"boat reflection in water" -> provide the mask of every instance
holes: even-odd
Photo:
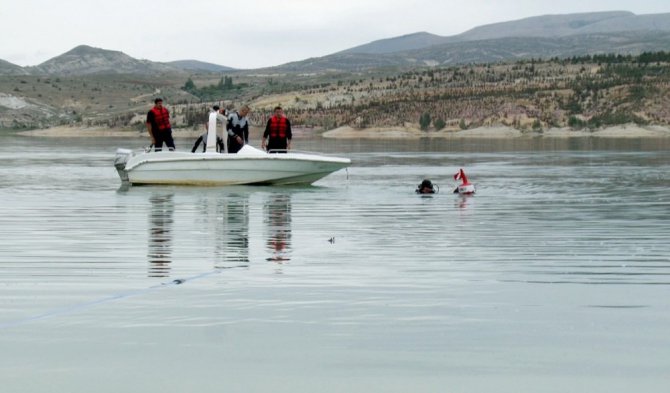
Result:
[[[174,206],[173,194],[151,194],[150,199],[151,207],[149,217],[149,224],[148,251],[147,255],[148,263],[148,277],[169,277],[170,273],[170,267],[172,256],[172,233]]]
[[[196,225],[204,231],[201,243],[203,250],[203,255],[213,255],[215,268],[225,268],[230,267],[230,263],[245,264],[249,263],[249,193],[245,191],[225,193],[207,191],[203,193],[203,198],[198,202],[203,210],[199,217],[203,221]]]
[[[223,220],[223,224],[219,227],[221,231],[221,235],[217,244],[217,255],[222,256],[217,261],[240,263],[249,263],[249,204],[248,193],[243,194],[229,194],[227,198],[223,199],[221,208]]]
[[[264,205],[265,215],[264,223],[266,228],[266,234],[267,240],[266,247],[271,255],[265,260],[279,263],[284,263],[290,260],[291,246],[291,198],[290,194],[272,194]]]

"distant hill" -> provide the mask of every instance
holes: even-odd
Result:
[[[36,66],[28,67],[22,67],[0,59],[0,75],[56,75],[65,76],[86,75],[119,74],[157,75],[155,74],[198,72],[221,72],[234,71],[234,68],[193,60],[183,60],[164,63],[136,59],[122,52],[97,48],[85,45],[80,45],[69,51]]]
[[[199,72],[197,71],[208,72],[223,72],[232,71],[236,70],[236,69],[211,63],[204,62],[196,60],[181,60],[164,63],[172,67],[188,71]]]
[[[556,15],[547,15],[531,17],[518,20],[485,25],[475,28],[453,37],[459,41],[470,41],[488,39],[496,39],[508,37],[560,37],[570,35],[576,35],[592,33],[601,33],[615,31],[607,27],[621,20],[636,20],[640,17],[630,12],[622,11],[615,11],[611,12],[602,12]],[[638,30],[649,30],[641,28]],[[621,29],[616,31],[627,31]]]
[[[0,75],[26,75],[29,73],[25,69],[20,66],[0,59]]]
[[[404,59],[419,63],[447,65],[475,63],[486,63],[535,58],[564,58],[577,56],[612,53],[637,55],[643,52],[670,51],[670,31],[666,32],[629,32],[605,34],[593,34],[573,35],[555,38],[545,37],[511,37],[499,39],[488,39],[469,42],[452,43],[403,53]]]
[[[376,41],[323,57],[288,63],[273,68],[284,71],[305,72],[336,71],[361,71],[378,67],[403,67],[451,65],[474,63],[485,63],[535,58],[569,57],[591,54],[611,53],[636,55],[645,51],[670,51],[670,13],[646,15],[638,15],[623,11],[538,16],[477,27],[458,35],[445,37],[427,33],[418,33]]]
[[[261,69],[239,70],[195,60],[185,60],[163,63],[136,59],[121,52],[82,45],[34,67],[21,67],[0,59],[0,129],[40,128],[56,125],[103,126],[144,130],[143,118],[154,97],[162,96],[174,111],[176,127],[200,127],[203,115],[214,102],[245,102],[260,108],[271,107],[278,103],[302,110],[292,113],[292,122],[328,127],[337,125],[364,126],[394,126],[415,122],[416,100],[421,96],[422,109],[455,128],[501,123],[522,128],[562,127],[587,124],[596,127],[606,124],[670,124],[667,108],[670,42],[670,14],[636,15],[629,12],[614,12],[541,16],[477,27],[461,34],[448,37],[422,32],[372,42],[333,54]],[[642,68],[640,59],[612,56],[617,62],[589,59],[585,55],[621,54],[635,55],[653,51]],[[226,74],[230,87],[223,84],[222,73],[235,71],[235,80]],[[518,64],[517,59],[536,59],[532,64]],[[184,89],[189,80],[197,89]],[[572,61],[555,60],[575,57]],[[311,107],[314,112],[300,112]]]
[[[374,41],[370,43],[354,47],[337,53],[338,54],[366,53],[367,54],[384,54],[418,49],[446,43],[450,39],[441,36],[424,32],[420,32],[402,36]]]
[[[503,62],[534,58],[536,59],[563,58],[576,56],[613,53],[635,55],[645,52],[670,51],[670,31],[668,32],[628,32],[618,33],[573,35],[555,38],[543,37],[513,37],[449,43],[400,52],[372,54],[368,53],[341,53],[289,63],[276,67],[272,69],[288,72],[310,73],[328,71],[343,71],[358,72],[379,68],[405,68]]]
[[[86,45],[80,45],[65,53],[33,67],[25,67],[32,74],[59,75],[67,76],[72,75],[115,74],[137,74],[144,75],[149,74],[182,72],[178,69],[161,63],[154,62],[147,60],[139,60],[131,57],[119,51],[115,51],[91,47]]]
[[[638,15],[625,11],[612,11],[602,12],[538,16],[476,27],[463,33],[452,36],[441,36],[423,32],[379,40],[342,51],[335,54],[365,53],[370,54],[388,54],[415,50],[452,43],[498,39],[514,37],[539,37],[556,38],[575,35],[619,33],[626,32],[670,32],[670,13],[643,15]]]
[[[576,35],[611,33],[634,32],[650,32],[655,31],[666,32],[670,31],[670,13],[645,15],[636,15],[630,12],[620,11],[604,12],[557,15],[549,15],[526,18],[520,20],[480,26],[453,37],[460,41],[468,41],[509,37],[562,37]]]
[[[616,32],[629,31],[670,31],[670,13],[665,13],[661,14],[635,15],[625,17],[608,19],[588,26],[585,26],[579,30],[579,34]]]
[[[288,72],[342,72],[361,71],[379,67],[405,68],[476,63],[485,63],[533,58],[567,57],[603,53],[628,54],[636,55],[644,51],[670,51],[670,13],[643,15],[638,15],[625,11],[612,11],[559,15],[545,15],[480,26],[457,35],[445,37],[425,32],[414,33],[375,41],[326,56],[298,61],[251,71]],[[63,54],[34,67],[22,67],[0,60],[0,75],[60,75],[64,76],[118,74],[157,75],[166,74],[217,73],[241,70],[196,60],[181,60],[164,63],[135,59],[121,52],[81,45]]]

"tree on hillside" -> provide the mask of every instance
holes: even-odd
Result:
[[[223,76],[220,80],[217,87],[221,90],[229,90],[233,89],[233,82],[232,77],[227,76]]]
[[[439,130],[443,129],[446,125],[446,123],[442,118],[438,118],[433,122],[435,129],[439,131]]]
[[[420,129],[424,131],[428,130],[429,127],[431,122],[431,115],[426,112],[424,112],[420,117],[419,121],[420,127]]]
[[[190,78],[189,77],[182,89],[188,92],[191,92],[197,89],[192,79]]]

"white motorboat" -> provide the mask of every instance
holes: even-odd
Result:
[[[231,154],[212,152],[197,153],[170,151],[136,153],[127,149],[117,149],[115,161],[115,165],[122,181],[134,184],[211,185],[269,184],[273,185],[310,184],[340,169],[348,167],[351,163],[350,159],[307,153],[292,152],[282,153],[267,153],[246,144],[238,153]]]
[[[197,153],[172,151],[150,152],[141,152],[137,153],[127,149],[116,149],[115,166],[122,181],[135,185],[146,184],[191,185],[226,185],[259,184],[275,185],[310,184],[338,170],[348,167],[351,163],[350,159],[303,152],[268,153],[248,145],[243,146],[241,150],[234,154],[227,153],[227,146],[222,153],[216,152],[216,115],[210,116],[206,153]]]

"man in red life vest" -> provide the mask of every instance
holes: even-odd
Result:
[[[154,107],[147,113],[147,117],[146,124],[148,132],[152,140],[153,145],[156,152],[162,151],[163,142],[168,147],[170,151],[175,151],[175,146],[172,134],[171,125],[169,121],[169,111],[162,105],[164,101],[160,98],[156,98]]]
[[[284,116],[283,109],[278,105],[274,110],[274,114],[268,121],[262,139],[261,147],[269,152],[274,153],[284,153],[291,148],[292,131],[289,120]]]

